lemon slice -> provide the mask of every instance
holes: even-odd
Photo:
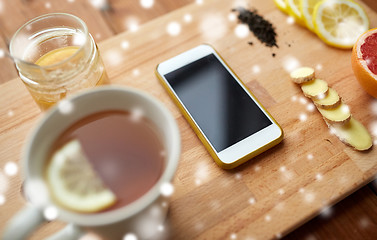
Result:
[[[275,5],[283,12],[288,14],[287,4],[286,4],[285,0],[274,0]]]
[[[304,20],[303,22],[303,17],[300,11],[300,0],[285,0],[287,7],[288,14],[292,16],[295,20],[295,22],[301,25],[305,25]]]
[[[323,0],[300,0],[300,3],[299,8],[302,15],[302,18],[305,23],[306,26],[309,30],[314,31],[314,27],[312,15],[313,15],[314,9],[316,5],[317,4]]]
[[[360,35],[369,29],[369,20],[363,8],[358,4],[350,0],[328,0],[320,2],[316,5],[313,14],[313,22],[316,33],[324,42],[331,46],[347,49],[352,48]]]
[[[101,179],[96,174],[85,155],[78,140],[72,140],[61,148],[57,152],[53,154],[51,161],[47,166],[46,177],[54,200],[64,207],[79,212],[96,212],[104,209],[114,204],[116,200],[115,196],[109,189],[105,187]]]

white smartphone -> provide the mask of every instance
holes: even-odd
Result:
[[[156,68],[156,75],[177,105],[189,123],[217,164],[224,169],[230,169],[235,167],[277,144],[283,139],[283,131],[279,125],[261,104],[257,100],[215,50],[210,45],[204,44],[187,51],[159,64]]]

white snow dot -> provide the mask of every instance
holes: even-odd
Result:
[[[68,0],[68,2],[72,3],[76,1],[74,0]]]
[[[129,43],[129,42],[125,40],[121,42],[121,48],[124,49],[128,49],[130,44]]]
[[[230,239],[235,240],[233,239],[237,239],[237,235],[234,233],[233,232],[230,236]]]
[[[201,222],[196,222],[195,226],[195,230],[200,231],[204,228],[204,224]]]
[[[372,113],[375,115],[377,115],[377,100],[374,100],[371,104],[370,108],[371,108]]]
[[[345,105],[343,105],[341,109],[342,112],[347,114],[351,111],[350,110],[349,106]]]
[[[203,0],[196,0],[196,3],[200,5],[203,4]]]
[[[317,174],[316,175],[316,179],[319,181],[323,179],[323,176],[319,173]]]
[[[165,183],[163,183],[160,188],[161,194],[166,197],[170,196],[172,195],[174,191],[174,187],[171,183],[167,182]]]
[[[143,109],[139,108],[140,107],[135,107],[135,108],[131,110],[130,117],[133,122],[139,122],[142,118],[144,116],[144,112]]]
[[[320,70],[318,71],[322,70],[323,67],[322,64],[317,64],[316,66],[316,70]]]
[[[320,99],[320,100],[325,98],[326,96],[326,94],[324,93],[322,93],[318,95],[317,98]]]
[[[377,140],[376,138],[373,142],[374,145],[377,145]]]
[[[201,185],[201,180],[200,179],[196,179],[195,182],[195,183],[197,186]]]
[[[290,16],[290,17],[287,18],[286,22],[289,24],[294,24],[295,22],[294,18]]]
[[[46,2],[45,5],[46,8],[49,9],[51,8],[51,3],[50,2]]]
[[[125,22],[125,25],[128,30],[132,32],[136,32],[139,28],[139,21],[137,17],[131,16],[132,17],[128,17]]]
[[[47,188],[45,184],[42,180],[34,179],[36,180],[30,180],[26,181],[24,187],[25,185],[24,192],[26,197],[37,206],[42,206],[46,204],[47,203],[49,198],[49,194]]]
[[[58,216],[58,209],[55,207],[53,206],[49,206],[45,208],[43,212],[45,219],[49,221],[56,219]]]
[[[164,229],[165,229],[163,225],[161,225],[161,224],[157,226],[157,230],[160,232],[164,231]]]
[[[3,205],[4,204],[6,200],[4,195],[0,194],[0,205]]]
[[[330,127],[329,130],[330,134],[334,135],[335,133],[336,135],[336,129],[334,127]]]
[[[299,116],[299,120],[303,122],[307,120],[307,114],[303,113],[302,112]]]
[[[365,229],[366,228],[371,225],[371,223],[369,219],[367,218],[369,217],[364,217],[360,219],[359,223],[360,227]]]
[[[331,207],[327,206],[326,206],[323,208],[322,209],[320,213],[320,217],[321,216],[325,218],[328,218],[332,215],[333,211],[333,209]]]
[[[250,198],[249,198],[248,202],[250,202],[248,203],[252,205],[255,204],[256,200],[256,199],[252,197]]]
[[[220,40],[225,36],[229,29],[227,20],[226,19],[222,14],[218,13],[209,13],[211,14],[206,14],[200,22],[200,28],[204,41],[207,41],[212,42],[218,40]]]
[[[312,154],[308,154],[307,157],[308,160],[312,160],[313,159],[313,155]]]
[[[9,117],[13,117],[14,116],[14,112],[11,110],[9,110],[7,114]]]
[[[184,16],[184,20],[186,23],[190,23],[192,20],[192,15],[190,14],[185,14]]]
[[[122,62],[123,58],[123,56],[121,52],[113,49],[106,52],[105,51],[104,57],[106,60],[106,62],[113,66],[117,66],[118,65]]]
[[[96,35],[95,33],[95,38],[98,40],[103,36],[99,33],[97,33]]]
[[[282,172],[285,172],[286,171],[286,167],[285,166],[281,166],[279,170]]]
[[[281,196],[282,195],[285,193],[284,189],[279,189],[278,192]]]
[[[289,180],[293,178],[293,174],[292,171],[285,171],[283,176],[287,179]]]
[[[154,4],[154,0],[140,0],[140,5],[144,8],[151,8]]]
[[[161,206],[164,208],[168,207],[168,203],[165,201],[161,203]]]
[[[232,22],[234,22],[237,18],[236,14],[232,13],[229,13],[228,16],[228,20]]]
[[[135,77],[140,75],[140,73],[139,69],[134,69],[132,73],[133,73],[133,77],[134,75]]]
[[[128,234],[124,235],[123,240],[138,240],[137,236],[135,234],[131,233],[126,233]]]
[[[90,4],[95,8],[100,9],[104,8],[107,4],[107,0],[89,0]]]
[[[240,173],[236,173],[235,175],[235,179],[240,180],[242,178],[242,174]]]
[[[299,191],[300,193],[304,193],[305,191],[305,189],[304,188],[300,188]]]
[[[18,167],[16,163],[9,161],[11,162],[7,162],[4,167],[4,171],[6,175],[11,176],[12,176],[16,175],[18,171]]]
[[[292,96],[291,99],[292,102],[296,102],[297,100],[297,96]]]
[[[315,198],[315,197],[313,193],[306,193],[305,196],[305,201],[309,203],[313,202]]]
[[[271,216],[270,215],[266,215],[265,217],[265,221],[268,222],[272,221],[271,220]]]
[[[72,41],[73,45],[77,46],[81,46],[85,44],[86,40],[86,36],[83,34],[75,34],[73,37]]]
[[[0,48],[0,58],[3,58],[5,55],[5,51],[4,50]]]
[[[58,109],[61,114],[66,115],[71,114],[74,108],[74,107],[73,103],[70,100],[64,99],[58,102]]]
[[[252,71],[255,75],[256,74],[260,73],[261,69],[259,65],[255,65],[252,67]]]
[[[177,22],[171,22],[167,25],[166,30],[167,31],[169,35],[174,36],[176,36],[180,34],[181,30],[181,25]]]
[[[304,239],[307,240],[317,240],[315,236],[313,235],[309,235]]]
[[[254,169],[255,172],[257,172],[261,170],[261,167],[259,166],[255,166]]]
[[[276,238],[278,239],[282,238],[282,234],[281,233],[277,233],[276,235],[275,233]]]
[[[307,104],[308,100],[304,97],[300,97],[299,100],[300,103],[304,105],[305,104]]]
[[[296,69],[301,65],[297,58],[288,55],[283,58],[283,68],[289,73]]]
[[[309,112],[313,112],[315,109],[315,105],[313,103],[309,103],[306,108]]]
[[[243,24],[238,24],[234,30],[235,35],[240,38],[243,39],[241,38],[246,38],[249,34],[249,29],[247,25]]]
[[[377,137],[377,121],[373,121],[370,125],[371,132],[373,136]]]

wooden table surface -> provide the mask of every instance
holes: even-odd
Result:
[[[287,16],[278,11],[272,1],[254,0],[252,5],[276,26],[279,48],[270,49],[262,45],[250,34],[245,38],[238,37],[234,31],[238,24],[230,10],[243,1],[207,1],[201,4],[194,3],[178,9],[142,25],[135,31],[130,31],[102,40],[99,45],[111,82],[144,90],[158,98],[168,107],[176,118],[182,134],[182,150],[181,161],[174,182],[175,192],[172,197],[168,221],[166,226],[172,239],[270,239],[283,236],[369,182],[377,174],[377,156],[375,147],[367,153],[358,153],[341,143],[335,136],[331,135],[317,111],[309,111],[300,89],[290,82],[288,73],[293,63],[315,67],[319,77],[324,79],[336,89],[350,107],[354,116],[370,128],[376,122],[376,100],[366,95],[356,82],[350,66],[350,51],[339,50],[327,46],[307,30],[287,22]],[[281,125],[285,132],[285,139],[281,144],[232,171],[224,171],[217,167],[189,126],[158,82],[153,72],[157,63],[204,42],[212,44]],[[0,222],[4,223],[26,203],[20,193],[22,180],[19,172],[13,176],[11,171],[12,163],[19,163],[22,146],[28,133],[42,115],[19,79],[15,78],[0,85],[0,157],[1,177],[4,184],[0,188],[2,192]],[[32,239],[40,239],[62,227],[63,223],[51,222],[35,233]],[[371,21],[371,27],[377,27],[377,14],[364,4]],[[170,33],[165,29],[173,22],[181,27],[179,32]],[[307,116],[305,121],[300,121],[300,116]]]

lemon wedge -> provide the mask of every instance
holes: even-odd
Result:
[[[347,49],[352,48],[360,35],[369,29],[369,21],[367,15],[362,7],[358,4],[350,0],[326,0],[316,4],[313,14],[313,22],[315,31],[320,38],[326,43],[331,46]]]
[[[288,14],[287,4],[286,4],[285,0],[274,0],[275,5],[283,12]]]
[[[300,4],[299,8],[302,15],[302,19],[304,20],[306,26],[309,30],[314,31],[314,27],[312,15],[313,15],[314,9],[316,5],[317,4],[323,0],[300,0],[299,4]]]
[[[302,14],[300,11],[300,0],[285,0],[285,2],[287,6],[287,10],[288,14],[294,18],[296,23],[297,23],[303,26],[305,25]]]
[[[72,140],[54,153],[50,162],[47,166],[46,176],[53,199],[62,206],[68,209],[80,212],[88,212],[86,213],[101,211],[111,206],[116,202],[116,198],[112,191],[107,188],[99,177],[95,172],[84,153],[80,143],[78,140]]]

